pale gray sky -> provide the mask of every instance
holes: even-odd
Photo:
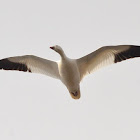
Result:
[[[133,140],[131,139],[140,140],[140,78],[139,74],[140,70],[140,59],[133,59],[104,68],[95,73],[90,75],[83,80],[81,84],[81,100],[73,100],[64,86],[60,81],[42,75],[19,72],[0,71],[0,139],[5,140],[80,140]],[[53,60],[59,60],[59,55],[48,48],[57,44],[63,48],[68,56],[72,58],[78,58],[91,52],[102,46],[108,45],[131,44],[140,45],[140,0],[107,0],[105,1],[97,0],[26,0],[22,1],[16,0],[0,0],[0,59],[11,56],[31,54]]]

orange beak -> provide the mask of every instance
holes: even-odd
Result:
[[[54,47],[50,47],[50,49],[54,50]]]

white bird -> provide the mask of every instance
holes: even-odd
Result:
[[[107,65],[115,63],[120,62],[127,59],[136,57],[140,57],[140,46],[128,45],[108,46],[102,47],[95,51],[81,58],[77,59],[72,59],[68,58],[60,46],[56,45],[51,47],[50,48],[60,54],[61,58],[60,62],[56,62],[44,59],[36,56],[30,55],[21,56],[5,58],[0,60],[0,69],[9,70],[17,70],[26,72],[27,71],[33,73],[38,73],[47,75],[57,79],[61,80],[62,82],[67,88],[70,93],[71,97],[75,99],[79,99],[80,97],[80,82],[84,77],[84,76],[93,72]]]

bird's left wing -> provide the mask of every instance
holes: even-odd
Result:
[[[59,73],[58,68],[57,62],[52,61],[41,58],[36,56],[30,55],[25,55],[25,56],[9,57],[10,58],[1,59],[0,62],[0,69],[9,70],[17,70],[27,72],[38,73],[47,75],[54,78],[59,79],[60,77]]]
[[[120,62],[127,59],[136,57],[140,57],[140,48],[139,46],[129,45],[119,45],[117,46],[107,46],[100,48],[94,52],[91,53],[81,58],[77,59],[77,64],[80,72],[81,78],[82,79],[85,75],[90,74],[90,73],[95,71],[107,65],[112,64],[119,62]]]

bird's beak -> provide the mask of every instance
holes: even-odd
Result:
[[[74,99],[79,99],[81,95],[80,94],[80,90],[79,90],[75,93],[70,92],[71,97]]]
[[[50,49],[54,50],[54,47],[50,47]]]

